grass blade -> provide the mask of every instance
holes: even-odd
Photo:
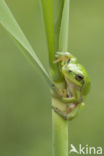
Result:
[[[68,46],[69,32],[69,16],[70,4],[70,0],[65,0],[64,5],[62,16],[61,26],[60,30],[59,41],[59,50],[62,51],[68,51]]]
[[[31,46],[29,42],[22,31],[15,19],[7,5],[4,0],[0,0],[0,23],[9,33],[17,42],[20,46],[21,45],[22,48],[25,55],[27,55],[33,64],[36,63],[37,65],[40,69],[43,74],[48,81],[49,84],[51,81],[48,74],[42,64],[39,59],[35,53],[35,52]]]
[[[50,65],[53,69],[54,68],[53,65],[54,56],[55,52],[54,41],[54,34],[53,19],[53,0],[41,0],[40,3],[41,1],[40,5],[41,4],[42,13],[44,21],[45,28],[47,41],[48,43],[49,58],[49,60]]]
[[[54,30],[55,44],[55,50],[58,51],[59,51],[59,36],[61,23],[62,15],[64,4],[64,0],[53,0],[54,4]]]
[[[46,34],[48,47],[49,57],[49,61],[51,69],[51,74],[55,82],[56,81],[60,79],[60,73],[56,64],[53,64],[53,62],[55,58],[55,53],[59,48],[58,49],[59,45],[59,36],[61,21],[62,13],[64,2],[64,0],[47,0],[49,1],[44,0],[40,0],[41,4],[42,13],[44,21],[44,23]]]

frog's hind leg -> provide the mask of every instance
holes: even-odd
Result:
[[[78,116],[81,110],[85,105],[83,102],[81,103],[76,105],[72,111],[67,114],[67,120],[71,120]],[[70,110],[70,107],[69,108]]]
[[[70,104],[69,108],[68,106],[66,110],[67,111],[61,111],[59,108],[52,106],[52,109],[59,115],[60,115],[63,119],[68,120],[71,118],[68,118],[72,116],[73,115],[70,116],[70,114],[73,110],[74,108],[75,110],[76,104]]]
[[[78,105],[74,104],[70,105],[66,112],[61,111],[59,108],[52,106],[52,109],[65,120],[71,120],[75,118],[75,117],[79,115],[81,108],[86,104],[82,103],[80,104],[76,104]]]
[[[67,120],[67,113],[60,110],[59,108],[52,106],[52,109],[65,120]]]

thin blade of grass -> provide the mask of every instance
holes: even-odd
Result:
[[[62,16],[61,25],[59,39],[59,50],[62,51],[68,51],[68,47],[69,35],[69,16],[70,4],[70,0],[65,0],[64,5]]]
[[[21,48],[25,55],[29,57],[29,58],[34,65],[35,62],[40,69],[43,74],[48,81],[49,84],[51,81],[47,72],[40,61],[35,52],[31,46],[29,42],[22,31],[20,27],[16,21],[13,15],[7,5],[5,1],[4,0],[0,0],[0,23],[9,33],[21,47]]]
[[[55,58],[55,53],[59,48],[58,49],[59,45],[59,35],[61,22],[62,12],[64,4],[64,0],[40,0],[41,4],[42,13],[44,21],[44,23],[46,34],[47,41],[48,47],[49,57],[49,61],[51,69],[51,74],[55,82],[56,81],[60,79],[60,74],[59,70],[56,63],[55,65],[53,62]]]
[[[64,0],[53,0],[54,4],[54,31],[55,45],[55,51],[58,51],[59,49],[59,37],[61,22],[62,18],[62,14],[64,5]]]
[[[43,16],[45,29],[47,41],[49,54],[49,62],[51,67],[53,68],[53,63],[55,50],[54,43],[54,34],[53,19],[53,0],[40,0],[40,5],[42,10],[42,14]]]

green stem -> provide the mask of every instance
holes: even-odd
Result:
[[[68,122],[69,121],[65,120],[56,113],[53,110],[52,112],[52,134],[53,132],[52,137],[52,142],[53,140],[52,149],[52,156],[68,156]],[[60,108],[62,110],[66,109],[65,108],[65,104],[61,103],[59,103],[61,102],[55,99],[53,99],[52,102],[54,106]]]
[[[52,148],[53,146],[52,153],[53,151],[52,155],[53,154],[52,156],[68,156],[68,121],[65,120],[56,113],[53,110],[52,113],[52,125],[53,129],[52,130],[53,134],[52,135],[53,143]],[[59,40],[59,51],[68,51],[68,44],[69,28],[69,12],[70,4],[70,0],[65,0],[64,2],[64,6],[62,16],[60,31]],[[66,105],[55,99],[53,99],[52,104],[54,106],[58,108],[63,111],[65,111],[66,107]]]

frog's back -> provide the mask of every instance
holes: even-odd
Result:
[[[83,96],[85,96],[89,93],[91,85],[91,83],[89,79],[90,78],[88,78],[85,83],[83,89],[82,87],[82,92]]]
[[[91,87],[91,83],[87,72],[88,71],[84,70],[84,76],[85,74],[84,79],[84,84],[82,88],[82,95],[85,96],[89,93]]]

